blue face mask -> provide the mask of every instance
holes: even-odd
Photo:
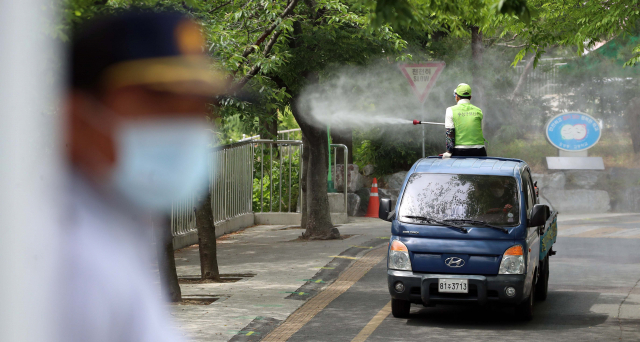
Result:
[[[203,119],[155,119],[146,121],[139,121],[122,124],[117,128],[115,137],[117,154],[117,160],[109,180],[110,186],[133,205],[145,209],[157,212],[167,212],[171,210],[172,203],[200,195],[208,189],[209,173],[209,152],[210,132]]]

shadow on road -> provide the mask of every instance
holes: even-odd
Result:
[[[513,308],[490,305],[482,307],[471,305],[467,306],[447,305],[439,305],[431,308],[419,307],[414,308],[411,315],[406,324],[412,326],[416,326],[465,329],[496,330],[509,330],[515,328],[521,330],[558,330],[590,327],[602,324],[608,319],[609,315],[593,313],[590,309],[593,305],[600,303],[600,294],[595,292],[578,292],[557,291],[549,293],[547,301],[543,302],[537,302],[534,311],[534,319],[530,322],[524,322],[518,319]]]

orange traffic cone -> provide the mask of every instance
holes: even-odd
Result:
[[[373,217],[378,218],[379,216],[378,211],[379,213],[379,206],[380,204],[378,194],[378,189],[377,180],[378,179],[374,178],[369,199],[367,214],[366,213],[365,217]]]

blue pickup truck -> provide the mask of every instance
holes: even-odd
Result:
[[[532,181],[530,168],[523,160],[491,157],[472,158],[468,157],[445,158],[430,157],[418,160],[408,173],[395,206],[387,198],[380,201],[379,218],[392,222],[387,264],[388,285],[392,301],[392,314],[396,317],[408,317],[412,303],[425,305],[476,303],[482,305],[493,302],[514,306],[517,313],[522,319],[528,320],[532,318],[535,300],[546,300],[549,275],[549,257],[555,254],[552,248],[557,236],[557,212],[538,202],[536,184]]]

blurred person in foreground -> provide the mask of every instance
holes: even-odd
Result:
[[[203,53],[203,39],[198,25],[181,15],[170,13],[135,13],[131,12],[97,19],[87,24],[72,41],[69,88],[66,97],[66,146],[69,165],[69,183],[68,206],[64,239],[63,306],[60,315],[61,341],[146,341],[153,342],[182,340],[178,332],[174,330],[152,269],[153,255],[151,221],[170,213],[172,203],[206,189],[208,178],[207,148],[210,141],[211,129],[205,120],[212,97],[224,92],[222,78],[211,70],[211,63]]]

